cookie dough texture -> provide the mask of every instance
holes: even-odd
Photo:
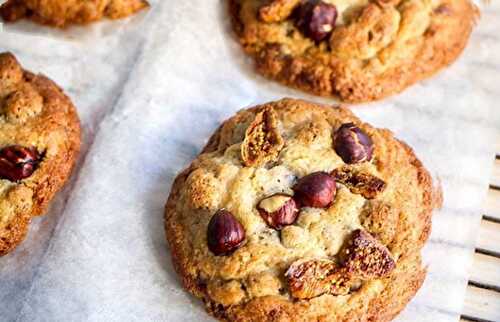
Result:
[[[479,13],[477,8],[468,0],[324,0],[324,2],[335,5],[338,12],[336,27],[326,40],[316,44],[297,28],[294,16],[296,8],[306,1],[294,0],[229,0],[234,29],[244,50],[254,58],[258,72],[287,85],[321,96],[337,96],[345,101],[358,102],[375,100],[400,92],[410,85],[431,75],[454,61],[464,49]]]
[[[201,154],[175,180],[166,206],[165,224],[174,264],[186,289],[203,300],[209,313],[225,321],[389,321],[400,312],[421,286],[426,273],[421,261],[420,251],[430,234],[432,209],[441,204],[440,189],[434,189],[430,175],[406,144],[396,139],[389,130],[375,128],[362,122],[345,108],[318,105],[299,100],[285,99],[241,111],[223,123],[211,138]],[[333,172],[336,168],[379,178],[385,182],[385,190],[369,199],[337,181],[337,194],[332,205],[325,209],[302,208],[296,222],[278,231],[267,226],[256,208],[260,200],[276,193],[293,194],[292,188],[299,178],[317,171]],[[387,257],[389,253],[393,260],[386,266],[353,266],[369,278],[352,284],[346,289],[336,289],[340,295],[335,295],[322,285],[322,278],[315,281],[314,268],[335,267],[344,247],[355,233],[366,240],[362,242],[377,243],[377,252]],[[207,225],[216,211],[223,208],[231,212],[243,226],[246,232],[246,240],[240,248],[228,256],[214,256],[207,247]],[[346,165],[333,148],[332,136],[341,125],[352,122],[372,138],[374,146],[373,160],[351,165]],[[285,274],[293,275],[293,267],[308,267],[312,275],[297,284],[311,283],[293,296]],[[252,147],[253,155],[258,155],[257,146],[262,146],[263,162],[246,162],[249,137],[254,135],[259,123],[262,134]],[[363,254],[344,252],[353,258],[361,259]],[[391,270],[391,274],[382,278],[371,278],[379,273],[383,274]],[[378,273],[362,270],[367,268]],[[335,278],[334,272],[327,277]]]
[[[117,19],[125,17],[135,13],[140,10],[147,7],[148,3],[144,0],[8,0],[0,9],[0,13],[5,21],[10,22],[25,18],[29,18],[39,23],[59,27],[64,27],[70,24],[85,24],[99,20],[104,17],[112,19]]]
[[[80,127],[79,120],[74,107],[70,100],[57,85],[44,76],[34,74],[23,69],[11,53],[0,53],[0,148],[16,145],[36,148],[42,157],[34,172],[27,178],[15,182],[0,178],[0,256],[9,252],[25,238],[32,217],[43,214],[57,191],[62,187],[70,174],[78,154],[80,146]]]

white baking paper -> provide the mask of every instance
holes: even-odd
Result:
[[[230,29],[224,1],[163,1],[154,6],[143,28],[71,43],[58,37],[1,34],[0,49],[13,51],[28,68],[45,73],[64,87],[78,107],[84,125],[85,147],[73,180],[55,201],[48,216],[35,219],[27,240],[16,251],[0,260],[0,321],[211,321],[198,301],[182,289],[171,264],[163,229],[163,208],[175,175],[195,157],[220,122],[241,108],[287,96],[334,102],[305,95],[269,81],[255,74],[250,60],[244,56]],[[443,186],[445,202],[443,209],[435,214],[432,238],[424,251],[429,270],[425,285],[396,321],[457,321],[461,311],[471,258],[481,215],[481,204],[486,192],[493,162],[495,137],[500,124],[492,111],[499,99],[500,63],[495,54],[499,52],[500,4],[494,2],[486,9],[467,50],[458,62],[437,76],[412,87],[402,94],[384,101],[355,107],[353,112],[376,126],[389,128],[413,147],[420,158]]]

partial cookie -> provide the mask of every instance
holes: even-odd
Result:
[[[202,153],[175,180],[166,207],[165,224],[174,264],[186,289],[202,299],[208,312],[223,321],[388,321],[401,311],[419,288],[425,278],[420,252],[430,233],[432,210],[441,204],[439,189],[433,189],[431,177],[408,146],[394,138],[390,131],[376,128],[362,122],[347,109],[314,104],[299,100],[284,99],[241,111],[224,123],[211,138]]]
[[[85,24],[99,20],[104,17],[112,19],[119,19],[131,15],[148,6],[147,0],[49,0],[45,1],[33,0],[9,0],[0,7],[0,13],[3,19],[7,22],[13,22],[23,18],[29,18],[39,23],[59,27],[64,27],[71,24]]]
[[[13,249],[25,238],[31,218],[44,213],[53,197],[66,181],[70,174],[80,149],[80,123],[74,107],[70,100],[57,85],[44,76],[24,71],[13,55],[9,53],[1,53],[0,58],[0,257]]]
[[[287,85],[318,95],[327,96],[337,96],[346,101],[355,102],[376,100],[401,91],[418,81],[430,76],[456,59],[465,47],[479,13],[470,0],[439,0],[435,1],[413,0],[229,0],[234,28],[245,51],[254,58],[258,72]]]

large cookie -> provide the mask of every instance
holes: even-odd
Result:
[[[425,277],[420,252],[430,233],[432,210],[441,204],[440,190],[433,188],[431,177],[409,147],[395,138],[389,130],[375,128],[362,122],[347,109],[313,104],[299,100],[286,99],[243,110],[223,123],[213,136],[201,154],[175,180],[166,207],[165,224],[174,264],[186,289],[204,301],[209,312],[221,320],[234,321],[388,321],[401,311],[419,288]]]
[[[261,74],[286,84],[314,94],[325,96],[335,95],[346,101],[356,102],[375,100],[401,91],[410,85],[433,74],[454,61],[465,47],[478,14],[477,8],[468,0],[307,0],[229,0],[234,28],[245,51],[255,59],[257,69]]]
[[[23,240],[27,232],[32,217],[43,214],[55,194],[64,184],[71,172],[80,148],[80,123],[74,107],[70,100],[57,85],[44,76],[24,71],[13,55],[9,53],[1,53],[0,58],[0,256],[9,252]]]
[[[85,24],[99,20],[104,17],[112,19],[119,19],[130,15],[148,6],[147,0],[46,0],[42,1],[38,0],[9,0],[0,7],[0,13],[3,19],[8,22],[12,22],[24,18],[29,18],[39,23],[60,27],[64,27],[70,24]]]

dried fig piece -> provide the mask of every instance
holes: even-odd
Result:
[[[279,22],[284,20],[288,18],[292,13],[294,9],[302,0],[271,0],[270,2],[260,7],[259,12],[259,18],[263,21],[267,23]]]
[[[283,147],[284,141],[277,128],[277,120],[276,115],[272,107],[269,106],[262,109],[256,116],[253,122],[249,126],[246,131],[244,140],[241,147],[241,156],[245,166],[260,166],[275,160]]]
[[[308,299],[319,296],[323,294],[342,295],[348,294],[353,286],[362,280],[385,277],[389,275],[395,267],[395,262],[388,249],[368,233],[359,229],[352,233],[349,240],[339,254],[342,261],[340,265],[328,259],[320,259],[294,262],[289,268],[285,274],[290,292],[293,297],[299,299]]]
[[[357,171],[347,166],[343,166],[332,171],[331,175],[334,177],[337,182],[343,184],[348,187],[351,192],[357,194],[361,194],[364,198],[368,199],[372,199],[376,198],[378,194],[384,191],[386,187],[386,183],[382,180],[370,174]]]
[[[336,28],[330,38],[330,45],[339,57],[344,58],[364,60],[374,57],[379,52],[389,45],[398,35],[400,25],[401,17],[397,7],[393,6],[380,6],[375,3],[370,3],[363,8],[358,17],[353,20],[350,24]]]
[[[349,293],[350,278],[346,273],[344,269],[338,266],[335,262],[325,259],[317,260],[299,261],[292,264],[285,274],[291,295],[295,298],[302,299],[309,299],[324,294],[341,295]]]
[[[341,251],[340,256],[343,261],[343,266],[349,275],[354,278],[369,279],[385,277],[389,275],[395,268],[395,262],[389,250],[366,231],[359,229],[353,232],[347,243]]]

